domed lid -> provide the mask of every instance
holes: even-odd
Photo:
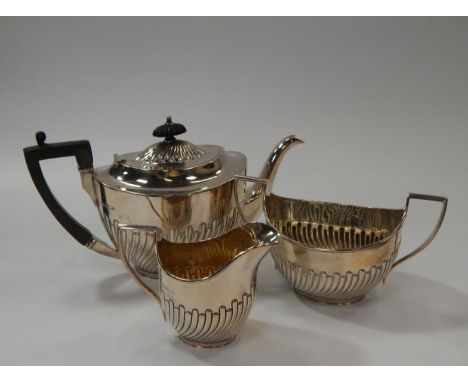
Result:
[[[164,140],[151,145],[137,155],[133,160],[132,167],[148,170],[176,164],[184,165],[187,161],[191,161],[202,158],[206,153],[199,147],[189,142],[182,140],[177,140],[174,136],[186,133],[186,127],[178,123],[173,123],[171,117],[167,117],[165,124],[157,127],[153,132],[153,136],[166,138]]]
[[[232,179],[235,175],[245,173],[246,159],[243,154],[236,152],[225,152],[221,146],[211,145],[196,145],[184,140],[175,137],[188,131],[182,124],[172,122],[172,117],[167,117],[166,123],[154,129],[153,136],[165,139],[149,146],[140,152],[134,152],[121,155],[115,155],[113,165],[96,169],[95,176],[101,182],[113,188],[147,194],[177,194],[200,191],[220,185]]]

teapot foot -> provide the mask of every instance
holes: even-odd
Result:
[[[350,305],[358,302],[362,300],[365,296],[365,295],[358,296],[350,299],[335,299],[323,298],[308,294],[307,293],[297,289],[294,289],[294,292],[299,296],[307,299],[314,302],[322,304],[335,305]]]
[[[236,335],[234,335],[234,336],[222,341],[214,342],[208,342],[210,343],[194,341],[180,336],[179,338],[186,344],[193,347],[198,348],[216,348],[223,347],[227,345],[236,339]]]

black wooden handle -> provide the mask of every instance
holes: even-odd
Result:
[[[61,205],[54,196],[45,180],[40,164],[41,160],[64,157],[75,156],[79,170],[88,169],[92,169],[93,165],[93,160],[91,147],[89,141],[85,140],[63,142],[48,144],[45,143],[46,135],[42,131],[36,133],[36,138],[38,145],[24,148],[23,150],[28,169],[36,188],[49,209],[58,221],[77,241],[83,245],[89,245],[93,239],[91,232],[74,219]]]

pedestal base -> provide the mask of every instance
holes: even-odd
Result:
[[[235,340],[236,336],[234,336],[225,340],[217,342],[204,343],[191,340],[181,337],[179,337],[184,343],[193,347],[198,348],[217,348],[225,346]]]
[[[311,295],[297,289],[294,289],[295,293],[301,297],[305,298],[311,301],[322,304],[335,305],[350,305],[358,302],[362,300],[365,296],[365,295],[358,296],[350,299],[333,299],[323,298]]]

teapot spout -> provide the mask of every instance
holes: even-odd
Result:
[[[271,191],[279,166],[288,150],[297,144],[304,143],[301,139],[297,138],[293,135],[290,135],[281,140],[274,148],[267,159],[260,173],[259,177],[267,180],[266,187],[258,183],[249,186],[246,190],[245,197],[243,203],[243,211],[244,215],[248,221],[253,221],[258,215],[262,208],[262,194],[264,191],[268,195]]]

